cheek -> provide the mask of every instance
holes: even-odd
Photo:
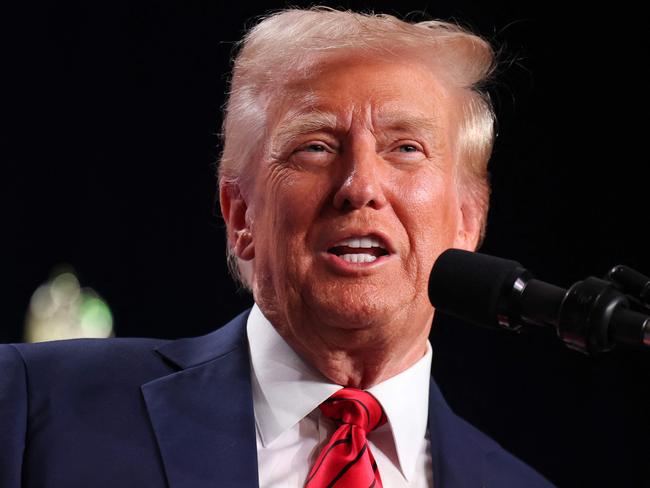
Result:
[[[401,198],[403,202],[403,211],[407,214],[405,225],[412,247],[418,255],[424,258],[432,263],[439,253],[453,244],[458,227],[458,198],[455,186],[449,177],[433,174],[426,177],[412,178],[409,184],[403,187]]]
[[[271,250],[271,254],[293,254],[292,259],[300,259],[302,252],[308,242],[308,234],[318,216],[319,209],[322,203],[324,185],[311,175],[288,171],[269,176],[263,191],[265,196],[261,210],[258,214],[256,225],[257,230],[265,229],[260,234],[263,241],[259,244]]]

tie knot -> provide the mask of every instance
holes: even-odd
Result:
[[[386,422],[386,418],[379,402],[373,395],[365,391],[353,388],[343,388],[335,393],[321,404],[320,408],[325,416],[341,423],[355,425],[363,429],[364,431],[369,432]]]

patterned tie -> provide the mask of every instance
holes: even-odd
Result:
[[[380,403],[370,393],[352,388],[344,388],[335,393],[319,406],[325,416],[341,423],[320,453],[309,474],[305,487],[310,488],[381,488],[382,484],[376,463],[367,443],[366,434],[387,421]]]

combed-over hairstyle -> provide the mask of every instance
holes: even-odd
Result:
[[[223,126],[223,149],[218,172],[220,185],[238,183],[255,175],[251,165],[260,155],[267,136],[267,110],[274,92],[296,73],[306,74],[328,57],[347,53],[364,55],[372,59],[413,60],[429,67],[435,75],[445,83],[465,90],[457,151],[457,171],[463,192],[473,200],[481,215],[481,240],[484,234],[489,198],[489,185],[487,167],[494,139],[494,114],[488,95],[482,90],[494,66],[494,53],[488,42],[455,24],[437,20],[409,23],[387,14],[367,14],[316,7],[309,9],[287,9],[267,16],[248,32],[239,45],[239,51],[235,58]],[[248,285],[245,277],[240,276],[239,264],[228,242],[228,260],[233,275]]]

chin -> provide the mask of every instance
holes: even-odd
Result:
[[[372,328],[384,323],[390,322],[404,310],[404,304],[396,303],[395,294],[389,299],[386,286],[380,290],[376,287],[365,285],[327,288],[319,287],[310,290],[302,296],[303,302],[314,319],[330,327],[345,329],[363,329]]]

